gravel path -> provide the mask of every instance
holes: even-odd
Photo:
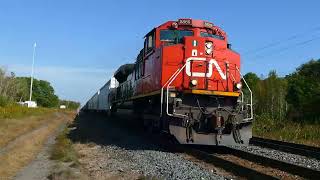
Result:
[[[94,179],[138,179],[142,177],[154,177],[157,179],[197,179],[201,180],[206,179],[225,179],[225,178],[216,174],[212,171],[207,170],[194,163],[183,158],[183,156],[177,153],[168,152],[147,140],[146,134],[142,134],[129,129],[125,129],[120,121],[116,122],[112,120],[104,119],[100,117],[94,118],[88,116],[78,119],[77,129],[73,134],[74,139],[77,143],[76,148],[79,152],[80,156],[79,160],[82,166],[88,171],[90,176]],[[95,129],[94,134],[87,129]]]
[[[15,180],[24,180],[28,179],[41,180],[47,179],[47,178],[55,164],[54,161],[49,160],[50,155],[49,152],[51,147],[55,142],[55,137],[53,136],[48,139],[48,140],[44,147],[41,151],[32,162],[25,167],[16,175]]]
[[[265,148],[257,146],[249,145],[251,146],[232,146],[232,148],[234,148],[242,150],[255,154],[270,158],[271,158],[283,161],[301,166],[313,169],[320,171],[320,162],[319,160],[303,156],[289,153],[267,148]]]
[[[50,151],[55,142],[55,137],[63,130],[66,125],[65,120],[64,123],[60,125],[56,131],[49,137],[47,141],[43,146],[41,150],[37,155],[34,160],[33,160],[26,166],[20,171],[18,172],[14,178],[16,180],[43,180],[47,180],[49,175],[51,174],[56,165],[55,161],[50,160]],[[56,113],[59,118],[63,115]],[[64,118],[68,119],[70,118],[64,115],[63,114]],[[43,128],[42,126],[39,128]]]

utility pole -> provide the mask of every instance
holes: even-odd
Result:
[[[35,53],[36,47],[36,43],[34,43],[33,48],[33,53],[32,66],[31,77],[30,88],[30,92],[29,101],[33,100],[32,99],[32,91],[33,81],[34,67]]]

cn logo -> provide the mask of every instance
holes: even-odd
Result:
[[[213,65],[214,65],[222,79],[226,80],[226,73],[225,75],[219,65],[215,59],[210,59],[209,62],[208,71],[207,73],[201,72],[191,72],[191,61],[206,61],[206,58],[195,57],[191,57],[186,60],[186,73],[188,76],[199,77],[208,77],[208,78],[212,76],[213,72]]]

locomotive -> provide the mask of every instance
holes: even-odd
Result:
[[[208,21],[189,19],[179,19],[175,21],[169,21],[153,29],[144,36],[144,46],[140,51],[134,63],[122,65],[114,74],[112,78],[90,99],[82,109],[87,110],[99,110],[114,113],[121,108],[129,108],[142,117],[144,125],[152,130],[165,132],[175,137],[178,142],[182,144],[221,145],[247,145],[252,135],[251,127],[253,119],[252,93],[240,71],[240,55],[232,49],[228,41],[226,33],[219,27]],[[243,83],[248,93],[243,93],[242,89]]]

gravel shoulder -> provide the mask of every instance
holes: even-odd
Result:
[[[128,115],[122,115],[115,118],[108,118],[104,115],[95,115],[92,113],[85,113],[79,117],[75,122],[76,129],[70,133],[70,138],[75,142],[75,148],[79,154],[79,161],[81,166],[91,179],[202,179],[224,179],[224,177],[212,171],[205,169],[189,160],[185,159],[182,154],[166,151],[153,142],[143,130],[139,129],[133,120],[125,118],[133,118]]]

